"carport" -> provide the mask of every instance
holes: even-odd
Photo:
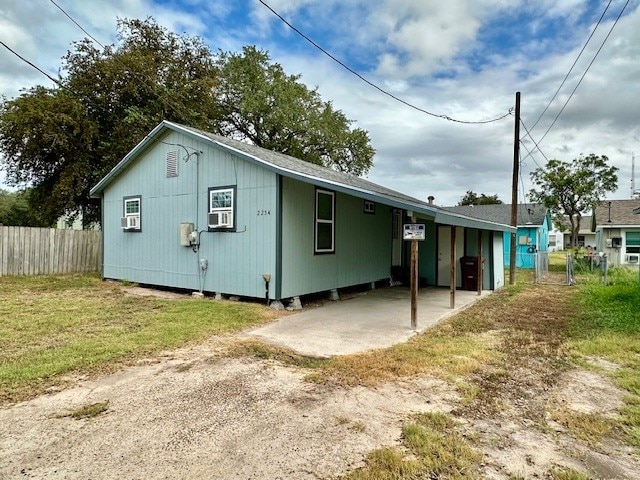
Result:
[[[416,330],[411,329],[410,314],[410,291],[405,287],[388,287],[369,291],[344,300],[328,303],[320,307],[303,311],[283,318],[276,322],[248,332],[253,336],[272,344],[287,347],[300,354],[307,356],[324,358],[339,355],[353,354],[375,349],[386,348],[405,341],[443,320],[463,310],[481,298],[493,292],[486,290],[482,291],[480,296],[476,291],[457,290],[456,295],[456,308],[450,308],[450,290],[446,288],[431,287],[419,290],[418,299],[418,317]]]

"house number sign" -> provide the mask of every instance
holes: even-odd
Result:
[[[422,241],[425,240],[425,224],[403,224],[403,240],[418,240]]]

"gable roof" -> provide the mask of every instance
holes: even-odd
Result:
[[[492,204],[490,205],[456,206],[450,207],[445,207],[447,210],[465,215],[482,219],[493,222],[511,224],[511,204]],[[519,227],[534,226],[542,226],[547,221],[548,211],[542,204],[517,204],[517,224]]]
[[[580,225],[579,234],[593,234],[592,228],[593,220],[593,215],[592,214],[588,215],[582,215]],[[566,228],[562,230],[562,234],[563,233],[570,235],[572,234],[571,229],[570,221],[568,216],[563,216],[563,221]]]
[[[188,135],[205,143],[210,144],[281,175],[351,195],[400,208],[430,217],[437,223],[492,230],[507,231],[513,230],[507,223],[503,224],[450,211],[350,174],[340,172],[304,161],[287,155],[250,144],[168,121],[163,121],[157,126],[135,147],[102,179],[91,189],[90,195],[95,198],[99,198],[106,187],[132,162],[167,131],[171,130]]]
[[[640,199],[630,199],[628,200],[604,200],[596,207],[593,217],[592,228],[595,232],[596,227],[609,228],[614,228],[620,226],[640,226],[640,219],[637,215],[640,211]]]

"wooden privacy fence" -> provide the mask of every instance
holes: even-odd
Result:
[[[0,226],[0,276],[24,275],[60,274],[83,272],[96,272],[101,269],[102,239],[100,231],[65,230],[58,229]]]

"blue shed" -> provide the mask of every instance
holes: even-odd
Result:
[[[388,279],[392,268],[408,266],[408,248],[402,237],[402,225],[413,220],[426,225],[427,240],[420,245],[420,274],[428,284],[446,286],[452,283],[449,257],[438,250],[454,251],[451,258],[483,252],[486,263],[481,283],[482,289],[495,289],[504,286],[503,235],[510,227],[451,212],[352,175],[339,172],[249,144],[170,122],[164,121],[151,132],[91,190],[91,195],[102,201],[103,253],[103,277],[140,283],[255,298],[283,299]],[[456,243],[448,243],[453,229],[457,230]],[[453,281],[461,287],[459,274]]]
[[[534,269],[534,252],[547,252],[549,245],[549,232],[553,226],[551,216],[547,208],[539,204],[517,204],[516,268]],[[447,210],[494,222],[511,224],[511,204],[494,204],[492,205],[480,205],[447,207]],[[510,267],[510,246],[511,242],[510,233],[504,233],[504,250],[505,266]]]

